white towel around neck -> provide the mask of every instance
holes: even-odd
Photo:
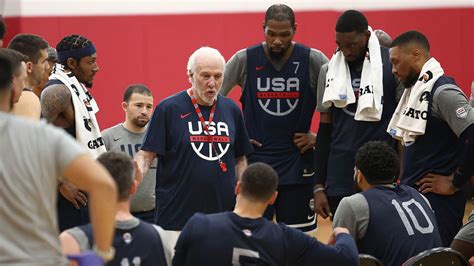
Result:
[[[89,150],[91,155],[95,158],[106,151],[106,150],[96,118],[95,114],[99,111],[99,109],[95,100],[85,87],[70,73],[66,73],[62,65],[56,63],[54,70],[49,79],[56,79],[61,81],[70,91],[74,107],[75,119],[76,140]]]
[[[368,27],[371,34],[368,43],[368,49],[363,64],[359,93],[358,103],[354,119],[360,121],[380,121],[383,109],[383,67],[379,42],[371,27]],[[331,59],[328,65],[328,70],[326,78],[326,87],[322,104],[326,107],[333,105],[338,108],[343,108],[348,105],[356,102],[356,97],[352,85],[349,67],[342,52],[338,49]]]
[[[401,141],[405,145],[415,142],[417,136],[424,135],[426,127],[429,103],[429,98],[434,84],[444,73],[444,72],[440,64],[435,58],[431,58],[424,64],[416,82],[411,88],[406,88],[392,117],[388,127],[387,131],[392,137]]]

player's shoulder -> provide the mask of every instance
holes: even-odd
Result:
[[[433,86],[433,88],[440,89],[450,89],[461,90],[453,78],[446,75],[443,75],[437,79]]]
[[[246,51],[258,49],[262,49],[263,48],[263,44],[261,43],[257,43],[259,44],[255,44],[250,46],[246,48],[241,50]]]
[[[350,209],[354,211],[355,212],[368,208],[368,203],[367,198],[364,193],[357,193],[350,196],[345,197],[341,200],[340,205],[343,209],[345,206]]]
[[[184,228],[183,229],[183,233],[190,235],[190,234],[196,237],[202,237],[206,236],[209,231],[209,230],[214,227],[210,224],[216,223],[215,222],[213,218],[211,218],[215,216],[212,214],[195,213],[191,217],[187,222]]]
[[[461,88],[457,85],[454,79],[448,76],[444,75],[437,79],[433,86],[432,92],[432,98],[434,102],[437,102],[440,98],[441,97],[446,97],[443,99],[449,99],[454,96],[460,93],[464,95],[464,93]]]
[[[117,124],[111,127],[105,129],[100,133],[104,136],[111,135],[117,132],[122,131],[122,123],[118,123],[120,124]]]
[[[55,83],[45,87],[41,94],[41,99],[42,99],[50,97],[63,101],[64,99],[62,98],[66,97],[70,98],[71,94],[69,89],[65,84],[61,83]]]
[[[235,111],[240,111],[240,109],[238,105],[230,98],[223,96],[219,94],[218,97],[218,102],[220,101],[222,104],[228,108],[230,108]]]
[[[310,56],[313,56],[317,58],[326,58],[326,55],[321,51],[319,49],[308,47],[310,50]]]
[[[184,90],[176,93],[165,98],[157,105],[157,109],[159,108],[161,109],[174,108],[174,107],[183,105],[183,102],[189,97],[185,90]]]
[[[247,48],[243,48],[245,49],[241,49],[238,51],[227,61],[226,66],[226,70],[228,69],[232,69],[232,70],[238,66],[239,65],[245,64],[245,63],[247,59]]]
[[[208,219],[209,221],[209,216],[214,216],[217,214],[209,214],[199,213],[200,212],[193,214],[191,218],[190,218],[188,223],[192,223],[199,224],[207,223]]]
[[[321,73],[322,73],[326,74],[328,70],[328,68],[329,62],[324,63],[321,67],[320,72]]]
[[[239,50],[231,57],[234,57],[240,60],[246,59],[247,55],[247,49],[249,48],[244,48]]]
[[[21,95],[20,98],[20,100],[24,100],[30,104],[34,103],[38,103],[39,105],[39,97],[33,92],[28,90],[24,90]]]
[[[48,123],[44,120],[40,120],[39,122],[28,119],[18,116],[7,114],[0,114],[5,117],[1,119],[3,123],[7,123],[10,130],[14,130],[19,133],[23,132],[26,134],[30,134],[34,132],[35,135],[41,138],[41,135],[45,136],[46,135],[58,135],[62,134],[66,135],[63,130],[52,125]]]

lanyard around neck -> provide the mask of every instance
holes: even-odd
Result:
[[[217,100],[214,100],[213,104],[210,111],[210,115],[209,118],[208,123],[206,126],[204,118],[197,101],[196,97],[195,97],[192,89],[189,89],[188,92],[192,102],[195,109],[196,114],[197,114],[201,124],[208,135],[210,138],[210,136],[208,128],[211,124],[213,120],[216,108],[217,102]]]
[[[213,139],[209,132],[209,127],[211,124],[213,120],[217,104],[217,100],[214,100],[213,104],[210,111],[210,114],[207,126],[199,106],[196,98],[193,93],[193,89],[188,89],[188,93],[190,97],[196,113],[204,130],[207,134],[207,138],[209,143],[210,142],[212,147],[218,158],[219,165],[222,171],[225,172],[227,171],[227,167],[225,163],[222,161],[216,148],[215,147]]]

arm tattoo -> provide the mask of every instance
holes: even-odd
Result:
[[[61,113],[63,113],[66,109],[71,103],[71,95],[69,90],[66,86],[62,85],[51,85],[44,90],[41,95],[41,111],[44,118],[46,118],[49,123],[51,123],[55,121]]]

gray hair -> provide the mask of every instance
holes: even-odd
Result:
[[[205,46],[198,49],[194,51],[191,55],[188,60],[187,67],[187,74],[190,74],[195,72],[196,68],[195,61],[196,63],[196,58],[199,56],[204,55],[220,59],[221,60],[224,67],[225,69],[225,60],[221,53],[216,49],[214,48]]]

